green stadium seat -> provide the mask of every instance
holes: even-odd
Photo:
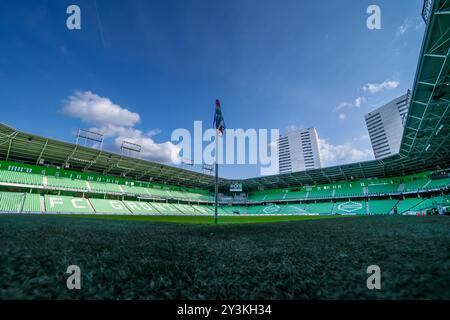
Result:
[[[335,185],[333,189],[335,190],[334,196],[337,197],[347,197],[360,196],[364,195],[363,187],[361,186],[360,182],[351,182],[353,183],[343,184],[339,184]]]
[[[72,179],[63,177],[48,176],[47,179],[47,185],[49,188],[58,189],[65,189],[83,191],[88,191],[88,188],[85,180]]]
[[[267,191],[260,191],[256,193],[250,194],[248,198],[250,201],[257,202],[276,200],[288,200],[297,199],[301,200],[306,198],[307,191],[305,190],[298,191],[278,190],[273,191],[269,190]]]
[[[242,206],[233,206],[229,205],[231,206],[224,206],[220,208],[225,212],[225,213],[229,215],[234,214],[248,214],[248,207]],[[213,212],[214,214],[214,209]]]
[[[167,193],[168,190],[159,189],[155,188],[147,188],[147,190],[150,196],[156,197],[158,198],[162,198],[166,199],[171,197],[169,193]]]
[[[257,193],[253,194],[250,194],[248,198],[251,201],[256,202],[260,202],[265,200],[267,196],[267,194],[265,193]]]
[[[23,205],[22,212],[27,213],[32,213],[42,212],[41,205],[41,196],[38,194],[33,194],[27,193],[25,196],[25,200]]]
[[[0,212],[15,213],[19,213],[21,212],[23,203],[25,196],[23,193],[4,192],[0,192]]]
[[[436,197],[425,199],[424,200],[413,207],[412,206],[411,211],[423,212],[427,210],[428,209],[435,207],[438,205],[441,205],[445,200],[444,201],[445,198],[441,196],[437,197]]]
[[[394,200],[388,199],[390,200],[369,200],[368,205],[368,213],[371,214],[389,214],[397,203],[399,202],[398,200]]]
[[[381,194],[398,193],[400,185],[396,183],[386,182],[381,182],[377,183],[373,183],[368,185],[368,193],[371,194]]]
[[[139,214],[143,215],[148,214],[159,214],[159,213],[150,203],[142,201],[123,201],[123,202],[130,211],[134,214]]]
[[[317,203],[308,203],[305,209],[307,213],[316,214],[332,214],[333,204],[332,202],[321,202]]]
[[[402,200],[398,203],[397,207],[397,211],[399,215],[400,214],[408,211],[420,203],[423,202],[423,199],[419,198],[409,198]]]
[[[333,193],[333,189],[329,186],[314,186],[310,187],[306,187],[306,189],[308,192],[307,200],[308,199],[314,199],[327,198],[331,198]]]
[[[403,192],[414,192],[419,190],[430,181],[428,178],[423,178],[421,179],[417,179],[410,181],[408,181],[404,182],[404,187]]]
[[[275,192],[271,193],[268,193],[266,196],[265,201],[276,200],[282,200],[286,198],[287,192]]]
[[[0,170],[0,182],[16,184],[36,186],[43,186],[43,176],[39,174],[35,174],[29,173],[19,172],[4,170]]]
[[[247,212],[250,214],[279,214],[282,208],[282,206],[281,205],[271,204],[272,205],[260,206],[253,206],[247,207]]]
[[[45,202],[45,206],[46,212],[51,213],[93,213],[92,207],[90,205],[88,200],[84,198],[78,198],[66,196],[50,195],[44,195]]]
[[[165,198],[182,200],[199,201],[212,201],[213,197],[209,195],[187,191],[167,190],[166,191],[166,195],[164,196]]]
[[[103,199],[90,198],[90,202],[92,205],[96,213],[107,214],[131,214],[131,212],[123,202],[119,200]]]
[[[443,178],[445,179],[440,179],[432,180],[426,185],[425,186],[426,189],[436,189],[440,188],[449,187],[450,185],[450,178]]]
[[[156,202],[152,203],[152,205],[156,210],[162,214],[181,214],[181,213],[173,204],[165,203],[161,203]]]
[[[228,213],[224,208],[227,206],[218,206],[218,214],[228,214]],[[208,206],[206,207],[210,208],[213,214],[215,213],[215,207],[213,206]]]
[[[308,213],[306,210],[306,204],[287,204],[283,206],[281,210],[281,213],[288,214],[304,214]]]
[[[150,196],[150,194],[147,190],[147,189],[143,187],[137,186],[121,185],[122,190],[123,189],[125,193],[129,195],[146,196]]]
[[[307,193],[306,188],[305,190],[295,191],[290,191],[286,193],[285,198],[286,199],[291,199],[289,200],[296,199],[301,200],[306,199]]]
[[[212,209],[208,206],[202,205],[192,205],[192,206],[198,213],[203,214],[213,214],[214,212],[214,210],[210,210]]]
[[[192,206],[185,204],[174,204],[174,205],[181,213],[186,214],[198,214],[198,212]]]
[[[89,181],[89,183],[91,191],[102,193],[122,194],[123,193],[119,185],[114,183],[107,183],[95,181]]]

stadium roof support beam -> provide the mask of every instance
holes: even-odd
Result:
[[[86,171],[90,169],[92,165],[96,163],[99,159],[102,154],[102,151],[100,150],[94,159],[90,162],[88,164],[83,170],[84,171]]]
[[[70,154],[65,160],[63,164],[65,166],[67,166],[67,163],[68,165],[70,158],[71,160],[77,150],[78,146],[79,145],[75,145],[75,147],[74,147],[72,152]]]
[[[39,163],[42,158],[44,152],[48,144],[48,141],[50,140],[46,139],[44,146],[42,148],[41,152],[40,152],[38,157],[36,161],[36,165],[39,164]]]
[[[16,132],[13,133],[9,139],[9,144],[7,153],[6,158],[7,161],[9,158],[10,153],[12,144],[13,141],[18,134],[17,130]]]

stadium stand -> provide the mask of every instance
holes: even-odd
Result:
[[[2,182],[20,184],[25,185],[38,186],[42,186],[43,184],[43,176],[39,174],[26,173],[22,172],[17,172],[4,170],[0,170],[0,181]]]
[[[419,179],[415,179],[410,181],[404,182],[404,187],[402,191],[406,193],[407,192],[416,192],[420,190],[430,182],[430,179],[428,178],[421,178]]]
[[[173,199],[187,200],[191,200],[195,201],[202,200],[204,199],[202,194],[194,193],[190,192],[171,190],[173,191],[167,191],[168,196]]]
[[[409,198],[400,201],[397,206],[397,209],[399,214],[404,213],[410,210],[420,203],[423,202],[423,199],[419,198]]]
[[[43,210],[41,210],[41,196],[37,194],[26,193],[25,198],[22,210],[23,213],[32,213],[43,212]]]
[[[389,182],[376,182],[378,183],[373,183],[368,185],[368,193],[372,195],[381,195],[400,192],[399,191],[399,187],[401,186],[397,183]]]
[[[308,199],[316,199],[327,198],[331,198],[333,193],[333,189],[328,185],[323,185],[325,186],[321,186],[307,187],[306,189],[308,192]]]
[[[140,201],[101,199],[92,198],[88,199],[76,197],[53,195],[46,195],[42,197],[38,194],[10,192],[0,192],[0,212],[19,213],[37,213],[41,212],[56,213],[68,213],[131,214],[141,215],[150,214],[169,214],[210,215],[214,213],[214,207],[210,205],[196,205],[163,203]],[[375,214],[393,214],[396,207],[398,214],[425,212],[429,209],[439,206],[450,207],[450,199],[447,195],[428,198],[409,198],[401,200],[391,199],[375,200],[371,198],[368,202],[357,200],[334,202],[329,201],[309,203],[287,204],[247,205],[228,205],[219,207],[219,214],[225,214],[229,215],[236,214],[264,215],[271,214],[329,214],[352,215]],[[41,203],[44,198],[45,209]]]
[[[150,203],[142,201],[123,201],[123,202],[130,211],[134,214],[139,214],[143,215],[148,214],[159,214],[159,213]]]
[[[210,205],[202,205],[201,202],[213,203],[214,199],[207,191],[189,188],[178,188],[140,182],[114,180],[105,176],[94,176],[89,179],[87,175],[74,175],[74,172],[63,172],[63,176],[36,174],[31,171],[46,173],[44,167],[35,166],[28,168],[10,162],[6,165],[0,161],[0,184],[7,188],[32,188],[37,187],[43,190],[50,189],[74,194],[58,196],[46,194],[42,197],[27,190],[21,193],[2,192],[0,200],[0,212],[12,212],[35,213],[39,212],[60,213],[88,213],[117,214],[196,214],[201,215],[214,213],[214,207]],[[440,197],[431,199],[413,197],[402,200],[380,200],[376,198],[388,194],[398,195],[431,192],[447,188],[450,184],[450,177],[432,180],[430,172],[411,176],[388,179],[372,179],[313,186],[255,191],[240,197],[238,202],[233,201],[234,197],[223,194],[220,200],[224,205],[219,208],[219,214],[359,214],[390,214],[396,206],[398,214],[428,210],[444,200]],[[81,193],[119,194],[130,197],[170,201],[177,200],[177,204],[162,202],[148,202],[132,199],[125,201],[81,197]],[[318,200],[313,203],[291,203],[295,201],[307,201]],[[363,196],[367,201],[360,201]],[[263,206],[261,202],[268,203]]]
[[[240,214],[244,213],[244,209],[246,214],[246,210],[245,207],[237,206],[233,206],[229,205],[231,206],[225,206],[221,207],[221,208],[225,214],[233,214],[239,212],[239,214]]]
[[[436,197],[425,199],[421,202],[416,205],[409,210],[413,211],[417,211],[415,212],[423,211],[434,206],[442,204],[444,201],[444,197],[439,196],[441,197]]]
[[[168,190],[153,188],[148,188],[147,190],[151,197],[152,196],[158,198],[170,198],[171,196],[168,192]]]
[[[20,213],[22,209],[23,199],[24,201],[24,195],[23,193],[1,192],[0,195],[0,212]]]
[[[254,193],[250,195],[249,195],[248,199],[251,201],[256,202],[261,202],[265,200],[267,196],[267,193],[261,192],[257,192],[259,193]]]
[[[181,212],[179,213],[188,214],[197,214],[197,211],[192,206],[185,204],[174,204],[174,206]]]
[[[192,205],[192,206],[198,213],[203,214],[213,214],[214,212],[215,211],[208,206],[204,205]]]
[[[281,207],[277,205],[266,205],[268,206],[255,205],[257,206],[241,207],[240,212],[242,214],[276,214],[280,212]]]
[[[96,213],[107,214],[131,214],[131,212],[123,202],[118,200],[104,199],[99,199],[91,198],[89,200]]]
[[[364,194],[363,188],[360,183],[356,182],[352,183],[346,184],[340,184],[336,185],[333,187],[335,191],[335,197],[346,197],[363,196]]]
[[[436,189],[448,187],[450,186],[450,178],[445,178],[447,179],[440,179],[432,180],[424,187],[427,189]]]
[[[84,198],[79,198],[67,196],[47,195],[44,196],[45,202],[45,211],[48,213],[94,213],[90,205],[88,200]]]
[[[388,200],[370,200],[368,203],[368,214],[389,214],[397,204],[398,204],[399,200],[394,200],[390,199]]]
[[[90,189],[90,190],[102,193],[122,194],[123,192],[119,185],[117,184],[111,183],[107,183],[95,181],[89,181]]]
[[[305,214],[307,213],[305,204],[286,204],[282,210],[282,213],[289,214]]]
[[[47,185],[49,188],[58,189],[78,190],[81,191],[88,191],[88,187],[86,183],[86,181],[61,177],[52,176],[48,176],[47,179]]]
[[[140,186],[136,186],[122,185],[121,187],[124,191],[126,194],[131,195],[138,196],[142,196],[146,197],[150,196],[150,193],[148,191],[148,189]]]
[[[306,190],[307,189],[299,189],[301,190],[291,191],[286,193],[285,199],[295,199],[302,200],[306,198],[308,193]]]
[[[331,202],[320,202],[318,203],[309,203],[306,207],[305,209],[307,213],[327,214],[331,214],[333,209],[333,205],[335,205]]]
[[[157,211],[162,214],[181,214],[181,213],[173,204],[165,203],[152,203],[152,204]]]
[[[282,200],[286,199],[288,192],[285,191],[283,192],[267,193],[265,199],[265,201],[278,200]]]

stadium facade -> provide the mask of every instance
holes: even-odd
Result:
[[[398,152],[376,160],[241,180],[218,179],[221,193],[227,195],[231,183],[242,183],[247,198],[237,200],[229,196],[221,197],[220,214],[334,214],[380,214],[421,212],[434,208],[449,207],[450,133],[450,41],[450,0],[436,0],[424,16],[426,28],[401,141]],[[0,123],[0,212],[35,213],[138,214],[212,214],[214,177],[209,175],[56,140],[20,131]]]

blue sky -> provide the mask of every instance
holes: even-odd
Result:
[[[175,128],[193,129],[193,120],[202,120],[206,126],[212,123],[215,98],[220,98],[228,128],[279,128],[282,132],[293,128],[316,127],[324,149],[324,163],[328,165],[372,159],[371,148],[363,118],[364,114],[405,92],[412,85],[425,26],[420,16],[423,0],[371,1],[356,0],[324,1],[226,0],[96,1],[19,1],[3,0],[0,4],[0,87],[2,122],[24,131],[72,142],[77,128],[97,128],[110,131],[106,145],[114,149],[121,137],[133,137],[148,148],[146,157],[165,162],[173,150],[168,142]],[[258,165],[224,165],[220,175],[232,178],[259,176]],[[67,30],[66,25],[66,7],[76,3],[81,9],[81,30]],[[371,3],[381,7],[381,30],[370,30],[366,28],[367,8]],[[118,113],[103,113],[89,120],[81,113],[92,105],[113,106]],[[72,104],[76,109],[66,109]]]

